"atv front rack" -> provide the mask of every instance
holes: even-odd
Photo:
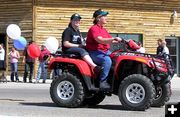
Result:
[[[172,78],[175,72],[174,67],[174,66],[173,62],[170,56],[171,55],[164,54],[160,56],[161,55],[151,54],[143,53],[133,52],[121,51],[123,52],[119,52],[117,53],[121,56],[122,55],[135,56],[139,57],[139,56],[148,58],[148,59],[152,60],[152,63],[155,68],[156,69],[157,69],[157,65],[156,63],[157,61],[161,63],[166,65],[166,68],[168,73]]]

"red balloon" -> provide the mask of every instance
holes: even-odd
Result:
[[[41,52],[41,51],[38,45],[37,45],[33,43],[34,44],[30,44],[27,49],[27,51],[30,57],[35,58],[39,57]]]

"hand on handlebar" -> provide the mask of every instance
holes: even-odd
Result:
[[[113,41],[115,43],[121,42],[123,40],[119,37],[115,37]]]

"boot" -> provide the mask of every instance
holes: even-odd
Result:
[[[100,66],[96,66],[93,70],[96,75],[99,75],[102,71],[104,68]]]
[[[100,83],[100,89],[106,90],[110,89],[110,85],[108,84],[106,80],[101,82]]]

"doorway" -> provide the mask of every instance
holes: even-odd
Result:
[[[165,37],[165,41],[167,42],[167,46],[169,49],[170,55],[174,64],[175,70],[176,74],[177,72],[177,56],[178,58],[177,50],[178,46],[177,48],[177,43],[178,37]]]

